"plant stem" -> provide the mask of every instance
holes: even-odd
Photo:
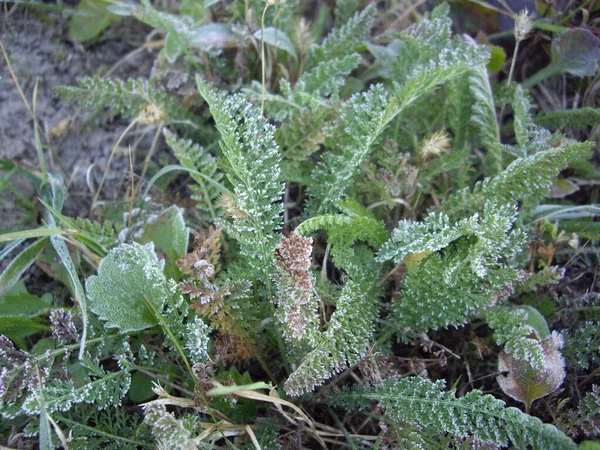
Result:
[[[131,122],[119,137],[116,143],[113,147],[110,154],[99,186],[94,196],[90,210],[89,215],[91,217],[97,202],[98,198],[103,186],[110,168],[110,165],[115,153],[121,142],[131,129],[134,127],[138,120],[138,117]]]
[[[264,114],[264,105],[266,90],[266,70],[265,51],[264,32],[264,28],[266,13],[270,3],[267,1],[263,10],[261,21],[261,72],[262,76],[261,91],[261,114]]]

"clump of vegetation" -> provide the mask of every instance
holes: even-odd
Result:
[[[598,387],[581,386],[581,400],[569,402],[578,374],[598,360],[598,349],[586,347],[599,341],[596,298],[560,297],[555,289],[566,273],[556,264],[585,238],[595,252],[598,237],[594,205],[549,204],[547,198],[563,198],[577,191],[575,182],[562,177],[564,169],[588,165],[595,145],[542,126],[571,118],[574,111],[535,116],[528,91],[510,79],[491,83],[488,68],[490,47],[453,33],[448,4],[442,4],[403,31],[381,30],[381,9],[346,0],[335,7],[335,27],[321,41],[319,16],[311,29],[294,2],[183,2],[178,15],[143,0],[138,5],[110,2],[102,10],[108,27],[120,15],[133,17],[160,31],[165,40],[149,80],[89,77],[72,86],[55,87],[57,97],[131,119],[127,132],[137,124],[156,126],[178,163],[150,170],[141,196],[133,188],[120,213],[124,220],[111,220],[96,195],[90,211],[99,221],[72,218],[62,213],[68,194],[62,179],[45,169],[35,177],[44,212],[44,226],[1,236],[2,241],[35,239],[14,256],[14,244],[3,247],[2,256],[13,258],[0,277],[0,410],[4,440],[20,438],[44,448],[428,448],[576,448],[575,441],[598,436]],[[69,289],[71,304],[29,294],[19,279],[40,258],[53,265],[51,273]],[[196,213],[164,202],[156,183],[174,171],[185,175]],[[518,17],[517,43],[527,38],[527,14]],[[551,63],[565,70],[565,36],[561,37],[562,63]],[[534,406],[546,400],[546,411]]]

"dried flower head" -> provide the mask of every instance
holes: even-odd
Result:
[[[519,42],[526,39],[529,35],[533,27],[532,22],[528,14],[528,9],[523,9],[520,13],[516,15],[514,19],[515,23],[514,29],[514,33],[516,41]]]
[[[0,403],[10,403],[20,396],[24,389],[26,389],[32,372],[32,367],[28,359],[28,354],[14,347],[13,343],[5,335],[0,335],[0,359],[4,366],[0,372]]]
[[[434,133],[431,137],[424,142],[420,153],[420,157],[423,162],[431,158],[435,157],[439,155],[447,152],[450,148],[450,138],[447,132],[443,130],[439,130]]]
[[[314,318],[315,308],[312,299],[312,283],[309,270],[311,264],[312,238],[306,238],[293,231],[288,237],[283,237],[278,247],[275,251],[277,263],[281,270],[278,282],[280,290],[278,301],[283,313],[283,321],[285,325],[284,333],[286,337],[298,340],[302,339],[309,324]]]
[[[193,251],[187,254],[177,261],[178,268],[185,274],[197,279],[205,279],[212,278],[219,270],[219,263],[221,248],[221,229],[210,227],[206,232],[202,231],[195,238]]]
[[[150,103],[139,113],[138,120],[139,123],[148,125],[155,124],[159,122],[164,118],[165,114],[162,108],[158,105]]]
[[[234,219],[246,219],[250,216],[244,211],[237,205],[235,197],[231,194],[227,193],[222,193],[217,200],[217,205],[225,211],[227,215]]]
[[[53,338],[55,339],[60,346],[75,342],[79,339],[78,328],[74,316],[70,310],[59,309],[51,311],[49,318],[50,320]]]
[[[13,366],[23,364],[27,359],[27,355],[22,351],[14,347],[14,345],[10,339],[4,335],[0,335],[0,357],[2,361],[6,363],[7,366]]]
[[[311,26],[310,22],[303,17],[301,17],[297,24],[295,31],[295,43],[299,53],[301,54],[305,54],[309,51],[312,46],[314,42],[311,32]]]

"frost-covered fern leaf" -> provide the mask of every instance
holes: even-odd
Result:
[[[526,360],[535,370],[542,371],[545,367],[543,349],[538,340],[530,337],[534,331],[531,325],[527,324],[527,314],[524,310],[501,306],[493,308],[486,313],[486,318],[489,325],[494,331],[494,338],[499,345],[503,346],[506,353],[511,354],[516,360]]]
[[[600,366],[600,321],[587,320],[581,321],[571,330],[566,330],[565,344],[563,352],[568,362],[582,369],[588,369],[595,366]]]
[[[448,216],[443,213],[434,213],[431,214],[421,223],[404,220],[398,223],[397,227],[392,232],[392,236],[383,246],[376,259],[380,262],[391,260],[398,263],[411,254],[437,251],[444,248],[463,235],[460,229],[452,224]]]
[[[73,405],[84,403],[92,404],[99,410],[120,405],[122,400],[128,392],[131,385],[131,377],[128,370],[122,370],[114,372],[107,372],[98,362],[89,359],[82,364],[88,370],[83,380],[77,380],[77,384],[72,380],[47,380],[43,386],[43,401],[46,412],[50,414],[57,411],[67,412]],[[27,397],[22,406],[22,411],[31,416],[39,414],[41,410],[39,394],[35,391]]]
[[[267,112],[276,114],[273,115],[287,124],[277,130],[277,140],[281,147],[282,157],[294,161],[289,171],[297,174],[299,165],[296,161],[306,161],[311,154],[317,151],[328,135],[329,124],[336,116],[336,108],[339,103],[338,90],[344,83],[347,75],[360,64],[360,54],[351,54],[343,57],[320,63],[312,70],[302,75],[298,81],[293,92],[287,81],[281,81],[282,90],[286,95],[280,98],[280,102],[275,108],[274,112],[270,104]],[[270,96],[275,99],[280,96]]]
[[[371,268],[350,270],[349,277],[336,303],[336,310],[331,317],[326,330],[315,338],[316,342],[315,349],[308,353],[300,365],[290,376],[284,386],[286,393],[290,395],[297,396],[310,391],[322,384],[330,377],[359,362],[364,355],[373,332],[378,313],[377,276],[377,269]]]
[[[396,264],[412,253],[435,252],[447,247],[453,242],[464,237],[468,248],[468,263],[475,274],[483,278],[487,273],[487,269],[496,267],[499,259],[515,253],[522,239],[521,233],[511,231],[516,217],[516,210],[509,206],[497,206],[490,202],[486,202],[482,215],[477,213],[452,225],[449,217],[443,213],[431,213],[422,224],[402,220],[393,232],[392,237],[384,246],[376,259],[381,262],[392,259]]]
[[[540,202],[551,187],[559,172],[567,167],[570,162],[580,160],[587,157],[594,144],[590,142],[574,143],[567,143],[561,142],[558,146],[541,151],[528,157],[515,159],[504,171],[494,177],[487,178],[475,185],[473,189],[467,188],[460,191],[443,202],[442,209],[452,218],[458,218],[480,210],[487,200],[500,204],[516,204],[521,203],[522,212],[528,212]]]
[[[218,215],[218,206],[214,203],[221,192],[217,184],[222,181],[223,175],[217,168],[217,162],[215,157],[208,153],[201,147],[190,140],[182,140],[177,138],[174,133],[165,128],[164,133],[167,143],[171,148],[182,166],[186,168],[201,173],[199,174],[190,172],[192,179],[197,183],[189,187],[194,193],[192,198],[198,202],[196,206],[200,209],[209,213],[213,219]]]
[[[467,75],[455,79],[448,83],[446,87],[449,108],[448,121],[453,133],[453,148],[460,151],[468,144],[469,122],[472,112],[472,98],[470,82]]]
[[[78,80],[78,87],[70,86],[59,86],[54,89],[54,94],[65,100],[73,102],[79,102],[83,106],[92,109],[100,109],[107,105],[112,106],[116,112],[132,117],[136,116],[148,102],[143,94],[147,93],[148,86],[146,82],[141,80],[131,79],[124,81],[118,79],[86,77]]]
[[[344,84],[346,76],[360,64],[360,55],[355,53],[328,61],[321,62],[315,68],[301,76],[298,81],[296,86],[297,92],[305,92],[318,97],[325,97],[331,95],[333,92]]]
[[[512,282],[518,278],[518,273],[502,261],[511,259],[522,246],[523,236],[520,231],[512,229],[516,214],[515,209],[508,206],[499,207],[489,202],[485,205],[483,215],[476,214],[451,225],[448,218],[441,214],[428,219],[422,224],[403,223],[384,246],[378,257],[379,262],[391,259],[398,262],[405,258],[408,270],[402,284],[401,294],[392,304],[392,318],[399,326],[421,331],[465,323],[470,317],[483,311],[512,292]]]
[[[353,16],[345,25],[340,28],[333,30],[327,37],[320,46],[314,46],[307,56],[307,68],[310,69],[320,63],[330,61],[338,58],[342,58],[356,51],[358,46],[364,42],[367,38],[374,22],[376,9],[374,4],[371,4],[362,11]]]
[[[310,201],[308,208],[310,213],[331,212],[336,202],[342,199],[343,195],[357,173],[361,163],[366,159],[370,152],[371,147],[383,129],[393,118],[399,110],[398,105],[382,85],[374,85],[369,91],[353,96],[343,107],[341,112],[340,123],[337,127],[341,132],[340,140],[342,147],[342,153],[326,153],[322,163],[317,166],[313,172],[314,184],[309,187]]]
[[[417,268],[407,273],[403,281],[401,295],[393,300],[391,319],[400,327],[407,328],[419,332],[451,326],[460,326],[490,307],[499,299],[505,300],[507,294],[512,293],[512,285],[518,274],[512,268],[502,267],[489,271],[485,279],[478,278],[468,267],[459,265],[466,259],[466,254],[450,259],[434,252],[418,264]],[[448,266],[453,266],[454,270],[449,273]]]
[[[472,46],[457,38],[451,40],[448,46],[439,50],[434,59],[427,61],[423,66],[418,66],[402,85],[396,87],[396,94],[403,108],[411,104],[421,96],[432,91],[438,86],[456,78],[463,74],[473,67],[487,62],[489,54],[486,48],[481,46]]]
[[[451,27],[451,20],[449,16],[449,6],[445,2],[434,9],[431,14],[427,14],[418,22],[399,33],[390,34],[401,43],[397,48],[398,53],[396,59],[392,64],[390,78],[402,84],[418,67],[422,67],[429,61],[435,60],[439,52],[453,48],[457,45],[464,45],[460,39],[452,36]]]
[[[520,85],[513,85],[514,92],[512,102],[514,122],[515,137],[523,155],[524,156],[537,152],[541,148],[548,148],[552,138],[551,133],[547,130],[534,123],[530,112],[531,108],[531,104],[526,93]]]
[[[492,173],[497,173],[502,170],[502,147],[500,141],[500,136],[493,95],[486,66],[482,64],[474,67],[470,73],[469,80],[470,89],[475,101],[472,107],[472,112],[470,120],[475,126],[478,131],[479,136],[483,145],[487,151]]]
[[[100,109],[106,106],[111,106],[115,114],[121,114],[131,118],[142,115],[146,123],[158,122],[164,119],[166,122],[175,121],[183,123],[196,117],[184,109],[160,87],[152,86],[147,80],[135,79],[125,80],[95,77],[85,77],[77,81],[79,86],[59,86],[53,89],[54,94],[67,101],[76,102],[90,109]]]
[[[339,27],[343,25],[355,14],[359,7],[361,2],[358,0],[335,0],[335,10],[334,15],[335,19],[334,24],[335,27]]]
[[[323,129],[327,121],[331,120],[333,111],[327,110],[323,108],[316,112],[311,112],[307,107],[290,118],[288,123],[279,128],[276,134],[278,142],[282,150],[282,157],[290,161],[293,165],[293,169],[299,164],[306,161],[309,156],[318,150],[327,135]],[[288,179],[293,178],[295,174],[291,173],[284,178]]]
[[[356,263],[355,256],[352,247],[356,241],[364,241],[371,245],[375,250],[379,249],[388,237],[388,233],[383,223],[372,218],[356,216],[332,215],[325,215],[312,218],[305,221],[297,227],[296,232],[303,234],[307,234],[320,229],[325,229],[328,233],[328,243],[332,245],[331,253],[333,260],[337,267],[342,268],[346,268]]]
[[[210,339],[209,335],[211,331],[210,327],[204,323],[203,319],[197,316],[186,300],[179,293],[177,286],[171,278],[168,282],[169,284],[169,289],[174,295],[167,299],[165,306],[166,307],[156,313],[160,316],[159,324],[164,328],[165,333],[165,345],[175,352],[179,348],[180,344],[186,356],[192,364],[201,363],[205,363],[208,358],[208,346]]]
[[[213,88],[198,76],[196,80],[200,92],[207,102],[221,136],[221,148],[228,163],[226,174],[234,189],[234,198],[228,199],[237,209],[237,217],[225,225],[225,229],[240,242],[242,253],[258,274],[270,276],[274,270],[273,252],[279,240],[278,230],[281,226],[283,183],[280,182],[280,162],[279,149],[275,139],[275,128],[266,121],[259,109],[252,105],[240,94],[228,95]]]
[[[422,428],[433,430],[464,438],[470,436],[481,442],[518,449],[552,450],[575,449],[576,445],[564,434],[552,425],[542,423],[538,418],[530,416],[513,407],[506,408],[504,403],[490,395],[484,395],[475,389],[463,397],[457,398],[454,392],[446,392],[444,381],[431,382],[417,377],[408,377],[403,379],[389,378],[372,386],[364,385],[331,397],[331,402],[345,408],[368,408],[371,401],[377,401],[385,410],[385,415],[395,421],[412,423]]]
[[[452,36],[451,28],[452,22],[449,16],[450,9],[448,5],[444,3],[438,6],[428,15],[423,19],[404,30],[400,36],[404,40],[417,42],[419,47],[427,47],[430,52],[434,52],[445,47]]]
[[[93,405],[78,405],[70,410],[68,419],[62,417],[61,421],[65,420],[69,427],[69,450],[86,450],[90,449],[117,450],[132,450],[142,448],[152,448],[153,440],[147,427],[143,425],[143,417],[137,414],[131,414],[127,408],[111,408],[99,411],[95,409]]]
[[[414,69],[402,85],[395,84],[393,92],[388,91],[381,85],[374,85],[366,92],[354,95],[341,109],[339,122],[336,127],[340,152],[326,154],[321,164],[316,167],[313,173],[314,183],[309,189],[310,201],[308,207],[309,214],[331,212],[335,203],[341,199],[358,172],[361,164],[369,157],[375,143],[388,124],[403,111],[424,95],[430,93],[438,86],[458,77],[475,65],[484,63],[488,57],[486,49],[476,46],[468,46],[463,42],[456,40],[438,52],[435,58]]]
[[[594,108],[586,107],[584,108],[545,112],[537,115],[535,118],[535,123],[541,126],[546,127],[552,130],[570,128],[584,128],[590,126],[594,126],[600,123],[600,109]]]
[[[122,231],[122,225],[117,223],[113,223],[107,220],[101,223],[84,218],[76,218],[73,223],[76,229],[81,230],[83,239],[89,237],[103,247],[110,247],[114,245],[117,240],[118,233]]]

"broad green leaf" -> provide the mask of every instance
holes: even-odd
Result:
[[[98,274],[87,278],[86,285],[90,308],[100,319],[105,320],[107,328],[117,328],[123,333],[145,329],[157,324],[157,319],[147,306],[144,299],[148,299],[160,310],[168,296],[167,282],[159,261],[155,253],[153,244],[148,244],[144,246],[135,243],[131,245],[125,243],[113,250],[101,262],[98,269]]]
[[[16,169],[17,167],[14,162],[3,158],[0,158],[0,170],[5,171]]]
[[[497,46],[493,45],[488,46],[491,52],[491,56],[490,60],[487,65],[488,71],[493,74],[499,72],[503,67],[506,60],[506,54],[502,47]]]
[[[93,39],[97,37],[111,25],[115,21],[120,18],[106,8],[112,4],[109,0],[81,0],[76,9],[74,14],[69,21],[69,36],[73,39],[79,42],[85,42]]]
[[[579,187],[571,181],[567,179],[557,179],[554,183],[546,197],[553,198],[563,198],[568,196],[578,191],[579,191]]]
[[[50,308],[50,305],[41,298],[27,293],[21,293],[14,295],[7,295],[0,297],[0,316],[24,316],[24,317],[37,315]]]
[[[270,45],[285,51],[289,53],[293,58],[297,59],[297,53],[295,47],[293,43],[287,34],[283,31],[273,27],[265,27],[264,30],[264,42]],[[262,35],[261,30],[257,30],[254,34],[254,38],[261,40]]]
[[[0,316],[0,334],[7,336],[9,339],[13,340],[31,335],[40,332],[45,332],[50,331],[50,327],[34,319],[22,316]]]
[[[561,229],[566,233],[576,233],[580,237],[586,239],[596,240],[600,240],[600,222],[596,222],[580,220],[575,221],[566,221],[561,223]]]
[[[136,241],[142,244],[153,242],[156,249],[161,251],[166,257],[165,275],[169,278],[179,279],[180,273],[176,265],[176,261],[187,252],[189,233],[184,220],[182,210],[176,206],[171,206],[151,221],[144,227],[144,231],[142,237]]]
[[[577,206],[552,204],[548,204],[546,205],[540,205],[533,210],[531,214],[533,219],[544,219],[549,221],[554,220],[576,219],[587,218],[592,218],[596,216],[600,216],[600,204],[579,205]]]
[[[57,342],[55,339],[48,337],[50,338],[43,338],[37,341],[31,349],[30,353],[39,356],[43,355],[49,350],[53,350],[56,348]]]
[[[180,5],[180,14],[187,16],[191,18],[196,22],[201,23],[205,17],[209,15],[208,8],[212,5],[207,5],[207,1],[204,0],[204,2],[197,0],[181,0]],[[212,3],[218,3],[219,0],[212,0]]]
[[[192,47],[198,47],[207,50],[215,48],[232,48],[237,46],[237,41],[229,26],[219,23],[209,23],[190,30],[189,40],[190,39],[189,45]]]
[[[163,51],[164,55],[168,62],[173,64],[182,53],[183,49],[179,40],[172,33],[168,33],[166,37]]]
[[[594,76],[598,68],[598,63],[600,59],[600,39],[589,31],[583,28],[575,28],[566,31],[553,40],[551,48],[552,52],[552,65],[572,74],[580,77],[589,76]]]
[[[0,296],[5,295],[19,280],[22,275],[35,261],[48,244],[48,238],[43,238],[33,243],[26,248],[14,258],[5,270],[0,276]]]
[[[132,375],[131,386],[128,392],[128,398],[136,404],[139,404],[148,401],[155,396],[154,392],[152,390],[154,379],[142,372],[137,371]]]

